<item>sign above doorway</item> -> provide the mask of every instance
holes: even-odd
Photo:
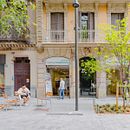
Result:
[[[52,58],[48,58],[46,61],[46,65],[69,65],[69,59],[62,57],[50,57]]]

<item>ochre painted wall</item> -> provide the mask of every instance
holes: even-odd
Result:
[[[68,9],[68,18],[67,23],[68,33],[67,31],[68,38],[68,42],[70,42],[74,41],[74,23],[75,25],[74,18],[74,9],[71,4],[70,6],[69,4]]]
[[[106,4],[101,4],[100,6],[99,4],[98,13],[98,23],[101,24],[101,23],[106,24],[107,22],[107,8]]]
[[[102,42],[104,41],[105,36],[103,30],[103,28],[102,27],[106,25],[108,23],[107,16],[107,5],[105,4],[100,4],[98,7],[98,20],[97,24],[98,28],[98,40]]]
[[[47,11],[45,6],[43,6],[43,39],[44,41],[47,36]]]

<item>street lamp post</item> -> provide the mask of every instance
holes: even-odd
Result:
[[[79,5],[78,0],[74,0],[73,5],[73,6],[75,9],[75,111],[78,111],[78,95],[79,81],[79,74],[78,70],[80,69],[78,69],[79,65],[78,59],[79,61],[78,56],[78,11]]]

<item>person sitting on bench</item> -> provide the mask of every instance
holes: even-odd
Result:
[[[19,89],[17,92],[20,96],[22,100],[23,98],[23,104],[26,105],[29,100],[30,95],[30,91],[29,90],[26,86],[27,85],[24,85],[20,88]]]

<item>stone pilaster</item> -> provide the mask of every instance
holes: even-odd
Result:
[[[95,3],[95,41],[98,41],[98,3]]]
[[[127,6],[128,10],[128,31],[130,31],[130,1],[128,4],[128,8]]]
[[[33,53],[29,55],[30,65],[30,74],[31,72],[30,77],[30,85],[31,97],[36,97],[36,91],[37,87],[36,89],[37,85],[37,78],[36,80],[37,74],[37,61],[35,53]]]
[[[36,0],[36,18],[37,30],[36,28],[37,34],[37,43],[38,45],[42,43],[43,41],[43,5],[42,0]]]
[[[37,60],[38,64],[37,68],[38,70],[37,74],[38,78],[37,76],[38,79],[37,88],[37,96],[38,98],[45,97],[45,79],[46,67],[45,60],[41,59],[43,58],[38,58],[38,62]]]
[[[74,60],[72,57],[70,60],[69,72],[70,74],[69,73],[70,83],[69,81],[70,85],[69,84],[70,87],[70,98],[74,98],[75,96],[75,69]]]
[[[6,57],[5,72],[5,76],[6,74],[5,79],[5,93],[9,96],[13,96],[14,94],[14,54],[13,54],[9,52],[10,53],[6,53]]]
[[[125,5],[126,6],[125,11],[125,12],[124,16],[127,17],[128,17],[128,6],[129,6],[127,2]]]
[[[64,32],[65,30],[64,35],[64,41],[67,41],[67,34],[68,30],[67,32],[68,28],[67,29],[68,25],[67,27],[68,14],[68,8],[67,4],[64,4],[64,10],[65,8],[64,15]]]
[[[127,18],[129,17],[129,4],[127,2],[125,6],[126,6],[124,17]],[[129,21],[125,24],[127,24],[127,31],[129,31]]]
[[[70,59],[69,74],[70,72],[69,78],[70,76],[70,97],[73,98],[75,97],[75,64],[74,57]],[[78,89],[78,97],[79,95],[79,87]],[[79,81],[79,79],[77,80]],[[78,70],[78,72],[79,72],[79,71]],[[80,82],[78,82],[78,83],[79,83]]]
[[[47,13],[47,40],[51,41],[49,40],[51,40],[50,33],[51,29],[50,25],[51,15],[49,11]]]
[[[29,38],[29,42],[34,44],[35,42],[36,44],[36,28],[34,24],[35,22],[36,17],[35,12],[35,10],[31,9],[31,7],[28,8],[29,20],[29,29],[30,33],[29,36],[30,34]]]
[[[107,92],[106,83],[106,72],[102,71],[101,72],[97,72],[96,75],[96,89],[97,87],[96,96],[97,98],[101,98],[106,97],[106,90]]]
[[[108,20],[108,24],[111,24],[111,3],[108,3],[108,9],[107,14]]]

